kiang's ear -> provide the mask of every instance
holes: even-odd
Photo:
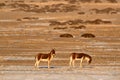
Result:
[[[54,47],[52,50],[56,50]]]
[[[51,50],[55,50],[55,48],[51,48]]]

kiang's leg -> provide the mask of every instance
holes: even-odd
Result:
[[[38,68],[39,66],[40,60],[37,60],[35,63],[35,68]]]
[[[71,58],[70,57],[69,66],[73,65],[72,64],[73,59]]]
[[[90,58],[86,58],[88,64],[89,64]]]
[[[37,69],[39,66],[40,60],[38,60],[37,63]]]
[[[36,57],[35,58],[35,64],[34,65],[36,69],[37,66],[37,61],[38,61]]]
[[[80,68],[82,68],[83,56],[80,60]]]
[[[34,65],[36,69],[37,66],[37,62],[36,61]]]
[[[50,60],[48,60],[48,68],[50,68]]]
[[[72,62],[72,66],[75,67],[75,60],[73,58]]]

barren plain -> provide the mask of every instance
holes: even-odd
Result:
[[[101,2],[103,3],[87,2],[82,3],[78,1],[74,2],[73,0],[35,0],[18,0],[20,1],[14,0],[2,0],[0,3],[0,80],[120,80],[120,23],[120,2],[115,3]],[[69,67],[69,55],[73,52],[83,52],[92,56],[93,59],[91,64],[89,66],[84,60],[83,68],[79,68],[79,61],[76,61],[76,67],[73,68]],[[47,67],[47,62],[41,62],[39,69],[36,70],[34,67],[35,59],[35,55],[39,53],[49,53],[53,47],[56,51],[56,55],[52,61],[50,70]],[[88,33],[90,35],[84,35]]]

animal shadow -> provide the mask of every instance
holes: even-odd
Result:
[[[40,66],[39,69],[41,68],[45,68],[52,69],[57,67],[52,66],[49,68],[46,66]]]

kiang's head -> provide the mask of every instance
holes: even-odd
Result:
[[[51,52],[52,55],[55,55],[55,49],[52,49]]]
[[[89,64],[91,63],[92,59],[91,57],[87,57],[85,58]]]
[[[92,63],[92,58],[90,56],[88,61],[90,65],[91,61]]]

